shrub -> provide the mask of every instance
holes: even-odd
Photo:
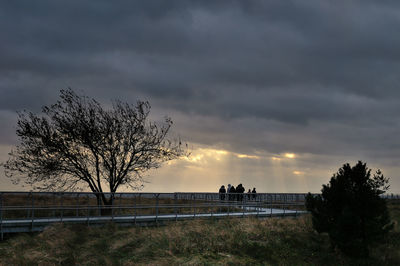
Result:
[[[385,200],[380,195],[386,192],[389,187],[388,182],[379,169],[371,178],[371,171],[367,168],[366,164],[359,161],[356,165],[352,167],[348,164],[344,164],[342,168],[333,176],[328,184],[323,186],[321,195],[313,195],[309,193],[306,198],[306,204],[307,210],[311,212],[313,225],[314,229],[320,233],[324,232],[328,233],[331,243],[334,248],[338,248],[348,255],[359,256],[368,256],[369,252],[369,246],[373,243],[382,239],[393,226],[390,222],[390,219]]]

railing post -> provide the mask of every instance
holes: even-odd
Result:
[[[245,206],[244,208],[243,202],[242,200],[241,204],[242,210],[242,218],[244,218]]]
[[[29,207],[27,207],[31,205],[29,196],[30,196],[32,192],[29,192],[28,196],[27,194],[26,203],[26,219],[30,219],[28,218],[32,216],[31,215],[30,211],[31,211]],[[23,195],[26,193],[22,194]]]
[[[231,201],[229,198],[228,203],[228,218],[230,215],[230,211]],[[231,195],[229,192],[229,197],[231,197]]]
[[[174,196],[174,207],[175,221],[177,221],[177,194],[175,191]]]
[[[122,208],[122,201],[123,193],[119,193],[119,207]],[[125,210],[125,208],[121,209],[118,209],[119,214],[120,216],[124,214]]]
[[[193,196],[193,203],[194,215],[194,219],[196,216],[196,193],[194,193]]]
[[[158,211],[159,203],[159,193],[157,193],[156,196],[156,223],[158,226],[158,213],[159,209]]]
[[[225,202],[227,195],[226,197],[226,192],[223,197],[224,197],[223,200],[220,200],[220,196],[218,193],[216,201],[218,202],[218,207],[216,209],[217,212],[221,212],[221,205],[223,208],[224,204],[224,200]]]
[[[31,232],[33,231],[34,223],[34,199],[33,192],[31,192]]]
[[[2,227],[3,219],[3,194],[4,193],[0,192],[0,228],[1,238],[2,242],[4,238]]]
[[[76,217],[80,216],[79,215],[79,193],[77,193],[76,208]]]
[[[61,203],[61,222],[63,222],[63,216],[64,212],[63,203],[63,197],[64,193],[62,192],[60,193],[61,197],[60,201]]]
[[[136,225],[137,210],[137,196],[135,193],[134,200],[134,224]]]
[[[90,197],[88,193],[87,196],[87,226],[89,226],[89,222],[90,210]]]
[[[205,204],[209,205],[208,204],[208,194],[206,193],[204,194],[205,200],[204,199]],[[208,211],[207,212],[208,214]]]
[[[208,203],[209,207],[211,204],[211,207],[209,208],[211,211],[211,219],[213,216],[213,209],[214,205],[212,199],[210,202],[212,203]],[[219,201],[216,201],[218,205],[220,204]],[[211,200],[212,196],[212,194],[210,198]]]
[[[55,201],[56,203],[55,196],[56,195],[55,192],[52,192],[53,197],[51,198],[53,198],[53,202],[52,211],[53,215],[52,215],[54,219],[56,216],[56,209],[55,211],[56,206]]]
[[[98,212],[98,216],[101,216],[101,211],[102,205],[100,197],[99,199],[100,195],[99,192],[95,192],[97,206]]]
[[[113,221],[114,215],[114,201],[115,197],[113,196],[115,195],[112,191],[110,194],[110,201],[111,205],[110,203],[109,208],[111,208],[112,221]]]

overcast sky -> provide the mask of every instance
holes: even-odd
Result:
[[[27,110],[39,112],[41,106],[53,103],[58,99],[60,89],[71,87],[79,93],[95,98],[106,106],[116,98],[133,104],[138,100],[148,100],[152,106],[152,118],[156,120],[168,114],[174,122],[174,132],[189,143],[193,155],[187,159],[173,162],[147,174],[149,182],[143,191],[217,191],[220,185],[243,183],[246,189],[256,187],[259,192],[317,192],[344,163],[354,164],[360,159],[374,170],[379,167],[390,180],[392,193],[400,193],[400,33],[400,3],[396,1],[324,1],[318,0],[296,1],[171,1],[55,1],[28,1],[1,1],[0,9],[0,160],[7,160],[7,154],[18,141],[15,135],[16,111]],[[8,180],[0,170],[1,190],[20,190]]]

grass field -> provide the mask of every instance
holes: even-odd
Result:
[[[344,256],[340,251],[330,249],[328,235],[320,235],[313,231],[309,216],[304,216],[296,219],[290,218],[281,219],[277,218],[263,220],[254,218],[211,220],[195,220],[172,223],[158,227],[120,228],[112,224],[99,228],[80,226],[64,226],[60,224],[51,227],[39,234],[20,234],[0,243],[0,265],[71,265],[75,264],[88,265],[211,265],[219,264],[224,265],[400,265],[400,201],[390,201],[389,206],[392,217],[396,222],[395,228],[385,240],[385,242],[372,248],[370,258],[354,259]]]

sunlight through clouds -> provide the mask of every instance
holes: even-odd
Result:
[[[259,159],[262,157],[254,155],[241,154],[237,154],[235,155],[239,158],[255,159]]]
[[[285,157],[291,159],[293,159],[297,156],[293,153],[285,153],[284,155]]]
[[[222,150],[209,148],[201,148],[194,150],[190,156],[184,159],[188,162],[193,163],[206,163],[204,162],[213,160],[216,161],[220,161],[229,158],[249,159],[258,160],[262,159],[263,157],[256,155],[247,154],[230,152],[226,150]]]
[[[188,182],[195,182],[197,188],[204,187],[201,190],[209,189],[208,186],[214,187],[220,184],[240,182],[247,186],[255,186],[259,187],[260,191],[264,190],[265,192],[282,190],[287,191],[297,191],[296,187],[308,187],[307,181],[308,175],[300,167],[297,159],[301,157],[300,155],[290,152],[279,154],[274,154],[255,152],[244,153],[204,146],[193,149],[190,156],[181,161],[177,161],[176,168],[185,169],[180,172],[192,177],[197,176],[196,178]],[[294,175],[297,178],[293,179]],[[182,177],[182,180],[187,179]],[[258,177],[263,176],[263,178]]]
[[[213,160],[219,161],[223,159],[225,156],[229,154],[229,152],[224,150],[220,150],[208,148],[200,148],[198,149],[193,151],[191,155],[185,158],[184,158],[187,162],[194,163],[204,163],[208,161]]]
[[[298,171],[297,170],[293,171],[293,174],[296,175],[302,175],[306,174],[302,171]]]
[[[281,158],[274,156],[272,156],[271,159],[273,161],[280,161],[281,159]]]

